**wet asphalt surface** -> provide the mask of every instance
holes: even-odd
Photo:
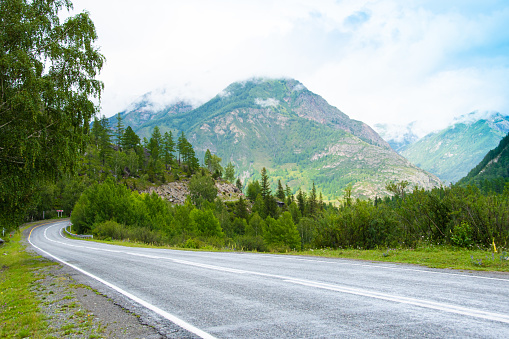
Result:
[[[64,238],[60,230],[68,222],[57,222],[33,229],[30,240],[38,252],[47,257],[51,255],[112,285],[117,291],[82,273],[77,273],[81,280],[111,297],[115,301],[139,314],[168,337],[267,338],[509,338],[509,273],[478,273],[423,268],[419,266],[364,262],[351,260],[247,253],[198,252],[124,247]],[[191,326],[191,333],[172,323],[165,314],[169,314]],[[158,314],[130,298],[132,296],[164,314]]]

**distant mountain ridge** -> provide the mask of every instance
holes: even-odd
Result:
[[[400,151],[408,145],[414,143],[419,140],[419,136],[414,132],[414,127],[415,121],[407,125],[376,124],[373,126],[375,130],[390,146],[394,150],[399,153]]]
[[[509,134],[507,134],[500,142],[498,146],[487,153],[480,163],[471,170],[470,171],[467,176],[458,181],[459,185],[473,184],[481,187],[485,181],[497,181],[503,185],[497,189],[502,192],[505,182],[509,181]],[[491,183],[495,185],[497,183]]]
[[[354,194],[358,196],[373,197],[384,193],[386,184],[391,181],[407,180],[413,185],[430,188],[440,184],[439,179],[416,167],[392,150],[387,142],[365,123],[351,119],[338,109],[330,105],[321,97],[311,92],[298,81],[291,79],[252,79],[248,81],[233,83],[215,97],[195,109],[189,109],[189,103],[175,103],[157,112],[151,112],[133,110],[122,113],[124,117],[133,116],[132,123],[125,120],[125,126],[129,125],[141,136],[149,137],[154,127],[158,125],[162,133],[169,130],[174,131],[174,137],[183,130],[201,159],[207,149],[221,157],[225,164],[230,161],[237,166],[237,175],[244,180],[256,178],[262,167],[266,167],[272,180],[280,179],[291,186],[294,191],[300,187],[308,191],[314,181],[319,190],[331,199],[343,194],[343,189],[348,185],[352,185]],[[141,114],[151,114],[146,120],[133,118]]]
[[[473,112],[456,119],[452,125],[440,131],[431,133],[413,143],[401,148],[400,153],[412,163],[427,171],[436,175],[443,181],[452,183],[456,182],[463,177],[480,162],[487,152],[496,147],[499,142],[509,131],[509,117],[496,112],[487,113],[483,112]]]

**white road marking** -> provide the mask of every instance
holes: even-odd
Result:
[[[158,314],[179,326],[188,331],[195,334],[201,338],[208,339],[215,339],[215,337],[204,331],[167,312],[148,302],[124,290],[119,287],[100,278],[80,268],[61,259],[38,247],[32,243],[30,238],[31,232],[27,241],[35,248],[56,260],[88,276],[107,286],[120,293],[128,298]],[[45,228],[44,235],[48,240],[53,241],[47,237],[46,230],[54,226],[52,226]],[[120,251],[109,251],[112,252],[122,252]],[[85,246],[76,246],[80,248]]]
[[[441,303],[419,299],[397,296],[383,293],[368,291],[360,289],[321,283],[310,282],[305,280],[296,279],[286,280],[286,281],[292,283],[298,284],[306,286],[329,290],[374,298],[412,305],[444,311],[446,312],[459,314],[495,321],[506,323],[509,323],[509,316],[507,315],[477,310],[449,304]]]
[[[119,253],[135,256],[161,260],[166,260],[185,265],[194,266],[219,271],[240,274],[247,274],[272,278],[295,284],[316,288],[325,289],[337,292],[346,293],[412,305],[430,309],[440,310],[446,312],[470,316],[472,317],[507,323],[509,324],[509,315],[490,312],[448,304],[419,299],[405,297],[343,286],[330,284],[284,276],[258,272],[234,269],[215,265],[203,264],[185,260],[170,258],[162,256],[144,254],[120,250],[115,250],[71,244],[49,239],[45,231],[57,225],[55,225],[45,228],[44,235],[47,240],[64,245],[74,247],[79,247],[99,251]],[[467,275],[450,274],[450,275],[470,277],[476,277]],[[421,270],[414,270],[429,273],[434,273],[436,272]],[[371,266],[363,264],[351,264],[357,266]],[[486,278],[491,279],[507,281],[508,280],[493,278]],[[386,266],[376,266],[379,267],[386,268]],[[286,257],[281,257],[287,259],[293,259]],[[311,259],[301,259],[305,261]]]

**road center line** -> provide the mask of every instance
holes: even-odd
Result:
[[[286,282],[315,288],[326,289],[332,291],[362,296],[384,300],[412,305],[425,308],[432,309],[484,319],[501,322],[509,324],[509,315],[490,312],[448,304],[419,299],[405,297],[343,286],[324,283],[291,277],[253,271],[242,270],[207,264],[203,264],[185,260],[170,258],[162,256],[153,255],[129,252],[130,251],[104,249],[79,245],[75,245],[49,239],[45,232],[56,225],[46,228],[44,234],[47,240],[68,246],[86,248],[92,250],[127,254],[128,255],[146,258],[171,261],[175,263],[219,271],[238,274],[247,274],[282,280]]]

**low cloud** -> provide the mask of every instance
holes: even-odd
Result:
[[[76,11],[87,9],[96,25],[99,37],[98,44],[108,60],[100,77],[106,83],[102,99],[103,114],[110,116],[124,109],[142,94],[164,88],[169,91],[152,94],[157,102],[162,104],[177,98],[191,98],[196,104],[212,98],[233,82],[256,77],[293,77],[353,118],[372,124],[380,122],[402,124],[421,119],[428,130],[449,123],[455,117],[476,110],[509,113],[509,6],[503,2],[427,1],[372,0],[272,1],[243,2],[191,0],[184,2],[151,1],[147,6],[128,0],[124,1],[74,0]],[[117,15],[118,7],[123,9],[123,15]]]
[[[279,104],[279,100],[272,98],[264,99],[256,98],[254,103],[264,108],[271,107],[277,107]]]

